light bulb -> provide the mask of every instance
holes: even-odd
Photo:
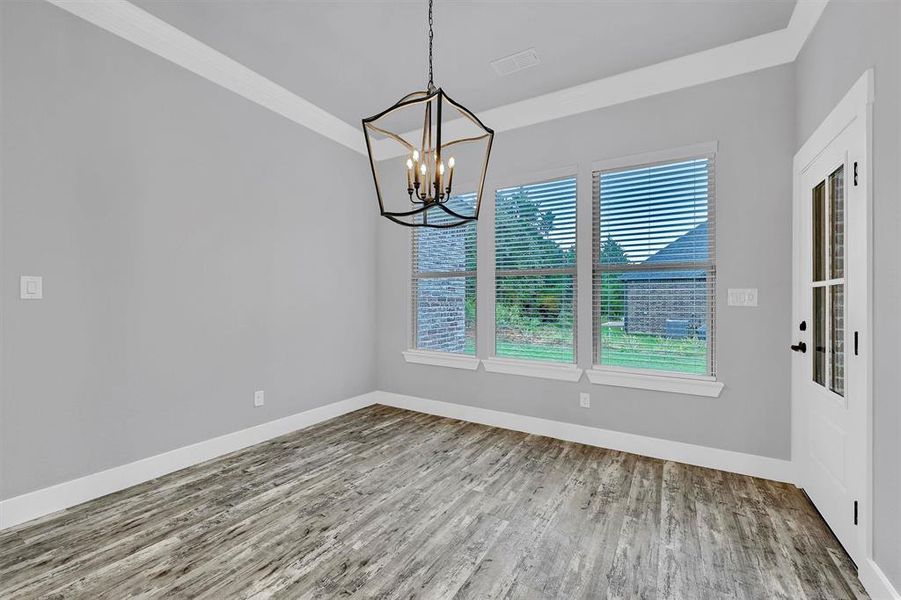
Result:
[[[440,175],[444,175],[445,171],[445,166],[442,160],[439,164],[439,173]]]
[[[412,170],[413,166],[413,160],[411,159],[407,159],[406,163],[408,170]]]
[[[413,150],[412,156],[412,160],[416,162],[420,161],[419,160],[419,154],[418,150]]]
[[[449,196],[451,192],[453,181],[454,169],[455,165],[455,161],[454,157],[450,157],[448,161],[449,172],[446,184],[446,192]]]

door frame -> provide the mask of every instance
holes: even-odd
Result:
[[[803,255],[798,236],[803,223],[801,208],[808,199],[809,192],[802,184],[802,174],[838,136],[854,123],[863,122],[865,139],[862,156],[857,156],[859,184],[863,186],[864,206],[867,235],[866,252],[866,268],[856,276],[855,294],[864,299],[866,313],[865,324],[854,328],[860,333],[859,358],[863,360],[863,367],[857,371],[864,377],[864,422],[855,433],[859,440],[855,453],[864,458],[863,489],[859,490],[858,548],[851,549],[852,557],[857,553],[858,565],[862,575],[872,558],[873,464],[872,358],[873,306],[872,282],[873,246],[873,223],[872,150],[873,128],[872,110],[874,98],[874,71],[870,68],[856,82],[795,155],[793,163],[793,191],[792,344],[797,334],[795,328],[805,314],[796,289],[802,282],[801,262],[810,258]],[[801,400],[801,380],[793,365],[791,395],[791,446],[794,475],[797,486],[805,488],[806,476],[802,459],[804,435],[802,428],[807,425],[802,419],[804,406]],[[792,362],[802,360],[802,355],[792,353]],[[848,286],[847,296],[850,302],[852,291]]]

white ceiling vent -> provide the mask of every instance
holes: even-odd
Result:
[[[507,76],[515,72],[538,65],[540,62],[537,52],[534,48],[530,48],[512,55],[495,60],[490,63],[499,76]]]

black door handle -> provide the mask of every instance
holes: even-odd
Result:
[[[806,353],[807,346],[805,342],[801,341],[803,342],[800,342],[796,345],[791,345],[791,350],[795,351],[796,352]]]

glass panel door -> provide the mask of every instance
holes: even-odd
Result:
[[[845,249],[844,166],[840,166],[825,180],[814,187],[811,194],[812,208],[812,283],[812,308],[813,360],[812,379],[815,383],[828,389],[840,396],[844,396],[845,352]]]

